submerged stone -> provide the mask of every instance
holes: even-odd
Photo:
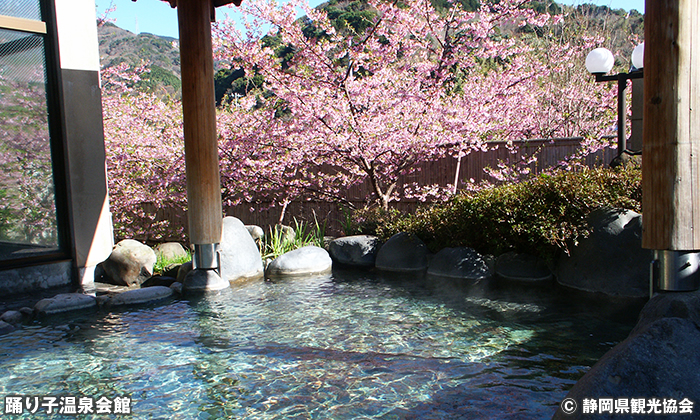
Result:
[[[59,294],[51,298],[42,299],[33,307],[36,314],[43,315],[48,315],[72,311],[90,309],[96,308],[97,302],[95,297],[78,293],[67,293],[63,294]]]
[[[415,272],[427,270],[428,265],[428,250],[426,244],[413,234],[402,232],[394,235],[379,249],[375,264],[376,268],[381,270],[395,272]]]
[[[484,258],[472,248],[464,247],[446,248],[441,250],[432,258],[428,267],[427,275],[455,279],[461,279],[471,281],[479,281],[487,278],[491,276],[491,272]]]
[[[496,260],[495,271],[496,275],[503,279],[520,282],[545,282],[553,280],[554,276],[545,261],[533,255],[521,253],[509,252],[499,256]]]
[[[301,276],[312,275],[329,273],[332,269],[332,261],[329,254],[325,249],[314,246],[307,246],[285,253],[268,264],[266,275],[268,277]]]

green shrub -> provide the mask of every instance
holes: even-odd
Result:
[[[390,211],[388,215],[375,211],[372,218],[367,216],[367,210],[355,214],[357,233],[375,234],[384,240],[400,231],[412,232],[421,238],[433,252],[446,247],[469,246],[482,253],[497,254],[509,251],[526,252],[551,260],[560,249],[568,253],[568,247],[591,233],[586,219],[592,210],[606,206],[641,211],[641,169],[628,167],[616,169],[585,169],[574,172],[561,171],[551,174],[543,174],[523,182],[487,188],[476,192],[460,194],[445,202],[423,208],[410,215],[402,215]]]
[[[369,235],[374,235],[382,238],[391,236],[393,231],[393,227],[401,220],[408,216],[395,209],[384,210],[378,207],[365,207],[365,208],[345,213],[345,220],[343,224],[343,230],[345,235],[358,235],[362,234]]]

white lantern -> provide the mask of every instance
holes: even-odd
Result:
[[[636,46],[633,51],[631,59],[634,68],[639,69],[643,69],[644,65],[644,41],[642,43]]]
[[[590,52],[586,58],[586,67],[589,72],[593,74],[599,73],[604,74],[610,71],[614,64],[614,58],[612,53],[608,49],[604,48],[597,48]]]

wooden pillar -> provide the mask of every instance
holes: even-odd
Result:
[[[191,244],[216,244],[220,243],[222,224],[222,210],[217,141],[213,62],[211,28],[211,19],[213,7],[211,0],[177,0],[181,60],[182,94],[188,206],[189,234]]]
[[[700,250],[700,9],[697,0],[647,0],[645,20],[644,116],[643,131],[643,204],[644,220],[643,247],[658,250],[689,251]]]

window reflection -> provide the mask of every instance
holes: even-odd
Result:
[[[0,0],[0,15],[33,20],[42,20],[39,0]]]
[[[46,72],[44,42],[43,36],[17,31],[0,29],[0,260],[20,258],[58,250],[58,236],[51,154],[46,93]]]

